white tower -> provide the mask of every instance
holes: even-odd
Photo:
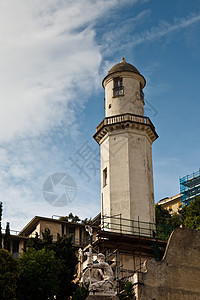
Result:
[[[152,159],[152,143],[156,140],[158,136],[152,123],[148,117],[144,117],[144,108],[143,89],[146,83],[145,79],[134,66],[128,63],[122,57],[122,61],[111,68],[107,75],[103,80],[102,84],[105,89],[105,112],[106,116],[102,122],[97,126],[94,138],[101,147],[101,191],[102,195],[101,210],[102,215],[107,216],[115,216],[121,214],[122,218],[141,221],[155,223],[154,202],[153,174]]]

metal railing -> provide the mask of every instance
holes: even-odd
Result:
[[[166,240],[168,239],[171,233],[175,228],[169,225],[163,224],[159,224],[148,222],[140,221],[138,217],[138,220],[133,220],[122,218],[121,215],[117,215],[119,216],[102,216],[100,228],[100,230],[104,231],[108,231],[121,234],[127,234],[153,238],[157,238],[161,239]]]
[[[129,121],[137,123],[142,124],[150,125],[154,131],[155,129],[155,128],[150,119],[147,117],[142,116],[128,113],[125,114],[117,115],[104,118],[104,119],[96,128],[96,132],[97,132],[101,129],[106,125],[116,124],[116,123]]]

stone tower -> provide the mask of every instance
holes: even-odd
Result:
[[[122,61],[111,68],[107,75],[103,80],[102,84],[105,89],[105,119],[97,126],[94,138],[101,147],[101,212],[103,216],[115,216],[121,214],[121,217],[126,219],[147,222],[155,223],[154,202],[153,171],[152,162],[152,143],[156,140],[158,136],[152,123],[149,118],[144,116],[144,104],[143,89],[146,83],[145,79],[135,67],[127,62],[122,57]]]

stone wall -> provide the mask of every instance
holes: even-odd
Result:
[[[164,256],[161,262],[157,262],[153,259],[148,259],[145,263],[146,273],[136,273],[134,278],[136,295],[138,300],[142,299],[149,300],[183,300],[190,299],[195,300],[200,299],[200,231],[179,228],[172,233],[168,242]]]

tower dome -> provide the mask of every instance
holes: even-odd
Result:
[[[105,87],[107,79],[116,77],[117,76],[121,73],[128,72],[138,80],[141,82],[142,86],[143,89],[146,84],[146,80],[145,79],[138,70],[138,69],[131,64],[126,62],[124,57],[123,56],[121,62],[113,66],[108,72],[107,76],[103,79],[102,84],[105,89]]]
[[[124,57],[123,56],[121,62],[115,65],[108,71],[108,75],[112,74],[116,72],[120,72],[124,71],[133,72],[139,74],[141,73],[134,67],[134,66],[130,64],[125,61]]]

